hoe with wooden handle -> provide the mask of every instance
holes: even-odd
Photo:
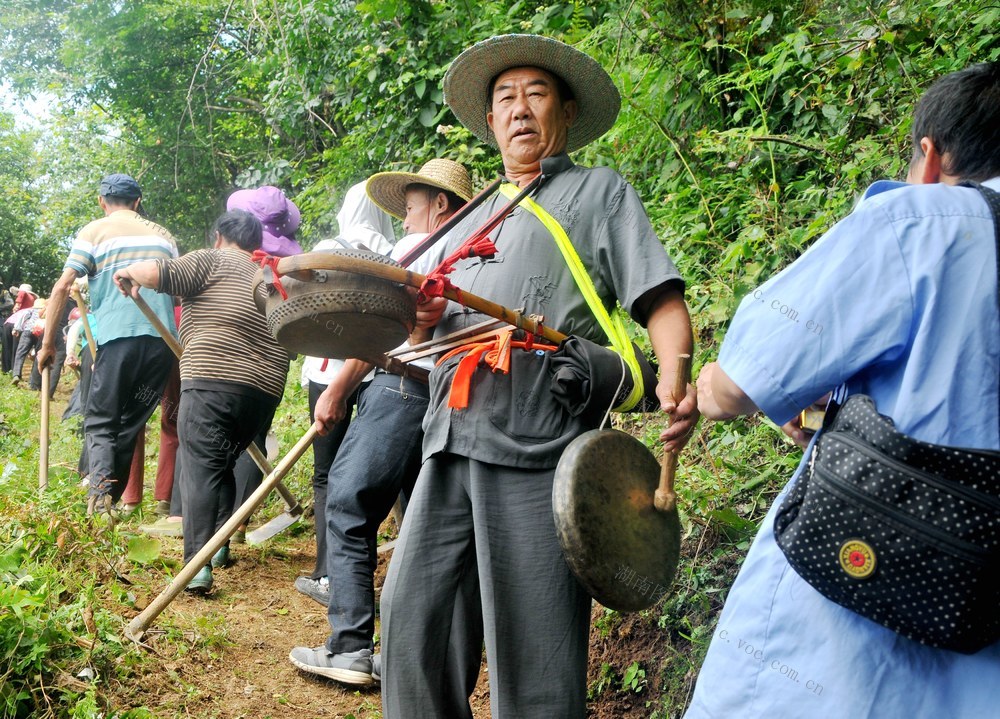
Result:
[[[49,392],[51,372],[51,368],[47,366],[41,370],[41,410],[40,433],[39,474],[39,493],[44,493],[48,486],[49,448],[49,435],[50,401]]]
[[[240,508],[234,514],[181,570],[170,584],[137,616],[130,622],[125,631],[125,636],[136,643],[141,642],[146,631],[155,619],[188,584],[194,576],[206,566],[217,551],[225,544],[240,525],[247,521],[250,516],[311,445],[318,433],[318,425],[314,424],[265,478],[261,484]]]

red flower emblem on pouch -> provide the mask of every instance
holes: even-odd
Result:
[[[851,577],[857,579],[864,579],[870,577],[876,569],[876,556],[872,547],[861,539],[849,539],[842,544],[839,551],[839,562],[842,569]]]

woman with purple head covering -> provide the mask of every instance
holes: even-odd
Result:
[[[240,189],[229,196],[227,203],[227,210],[244,210],[255,216],[263,226],[263,243],[261,249],[271,255],[282,257],[301,253],[302,249],[295,239],[295,233],[301,222],[300,210],[279,188],[268,185],[253,189]]]
[[[270,255],[280,257],[301,254],[303,250],[294,238],[301,221],[301,215],[297,206],[277,187],[266,185],[255,189],[240,189],[230,195],[227,201],[227,210],[243,210],[253,215],[260,221],[263,228],[262,251]],[[234,510],[239,508],[261,483],[264,474],[245,451],[239,458],[234,469],[236,492],[234,499]],[[271,424],[269,419],[254,439],[259,447],[264,447]],[[234,537],[234,541],[241,542],[246,530],[246,525],[242,525]]]

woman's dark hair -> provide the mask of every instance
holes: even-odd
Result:
[[[944,173],[963,179],[982,181],[1000,175],[1000,80],[1000,62],[978,64],[944,76],[934,82],[917,103],[912,124],[912,136],[915,160],[923,156],[919,144],[923,137],[929,137],[942,157]]]
[[[215,221],[211,231],[211,237],[215,237],[216,233],[222,236],[225,240],[235,244],[241,249],[250,252],[261,249],[263,228],[259,220],[251,213],[241,210],[232,210],[224,213]]]

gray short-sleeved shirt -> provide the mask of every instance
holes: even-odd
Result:
[[[431,401],[425,420],[424,457],[445,451],[488,463],[535,469],[554,467],[567,443],[589,427],[570,415],[554,401],[549,390],[549,353],[512,351],[510,374],[493,373],[482,365],[473,376],[468,408],[453,410],[446,406],[457,357],[436,368],[431,376]],[[673,283],[682,288],[681,278],[654,232],[635,190],[617,173],[607,168],[576,167],[564,153],[543,161],[544,182],[532,198],[560,223],[572,242],[608,311],[618,302],[640,323],[646,324],[635,303],[646,292]],[[460,260],[450,278],[456,287],[511,308],[522,308],[526,313],[543,315],[546,326],[603,344],[609,343],[576,284],[550,232],[529,212],[519,207],[490,235],[499,250],[495,259]],[[508,201],[500,193],[485,202],[451,232],[444,254],[449,253]],[[481,321],[483,317],[451,302],[436,330],[438,336]]]

